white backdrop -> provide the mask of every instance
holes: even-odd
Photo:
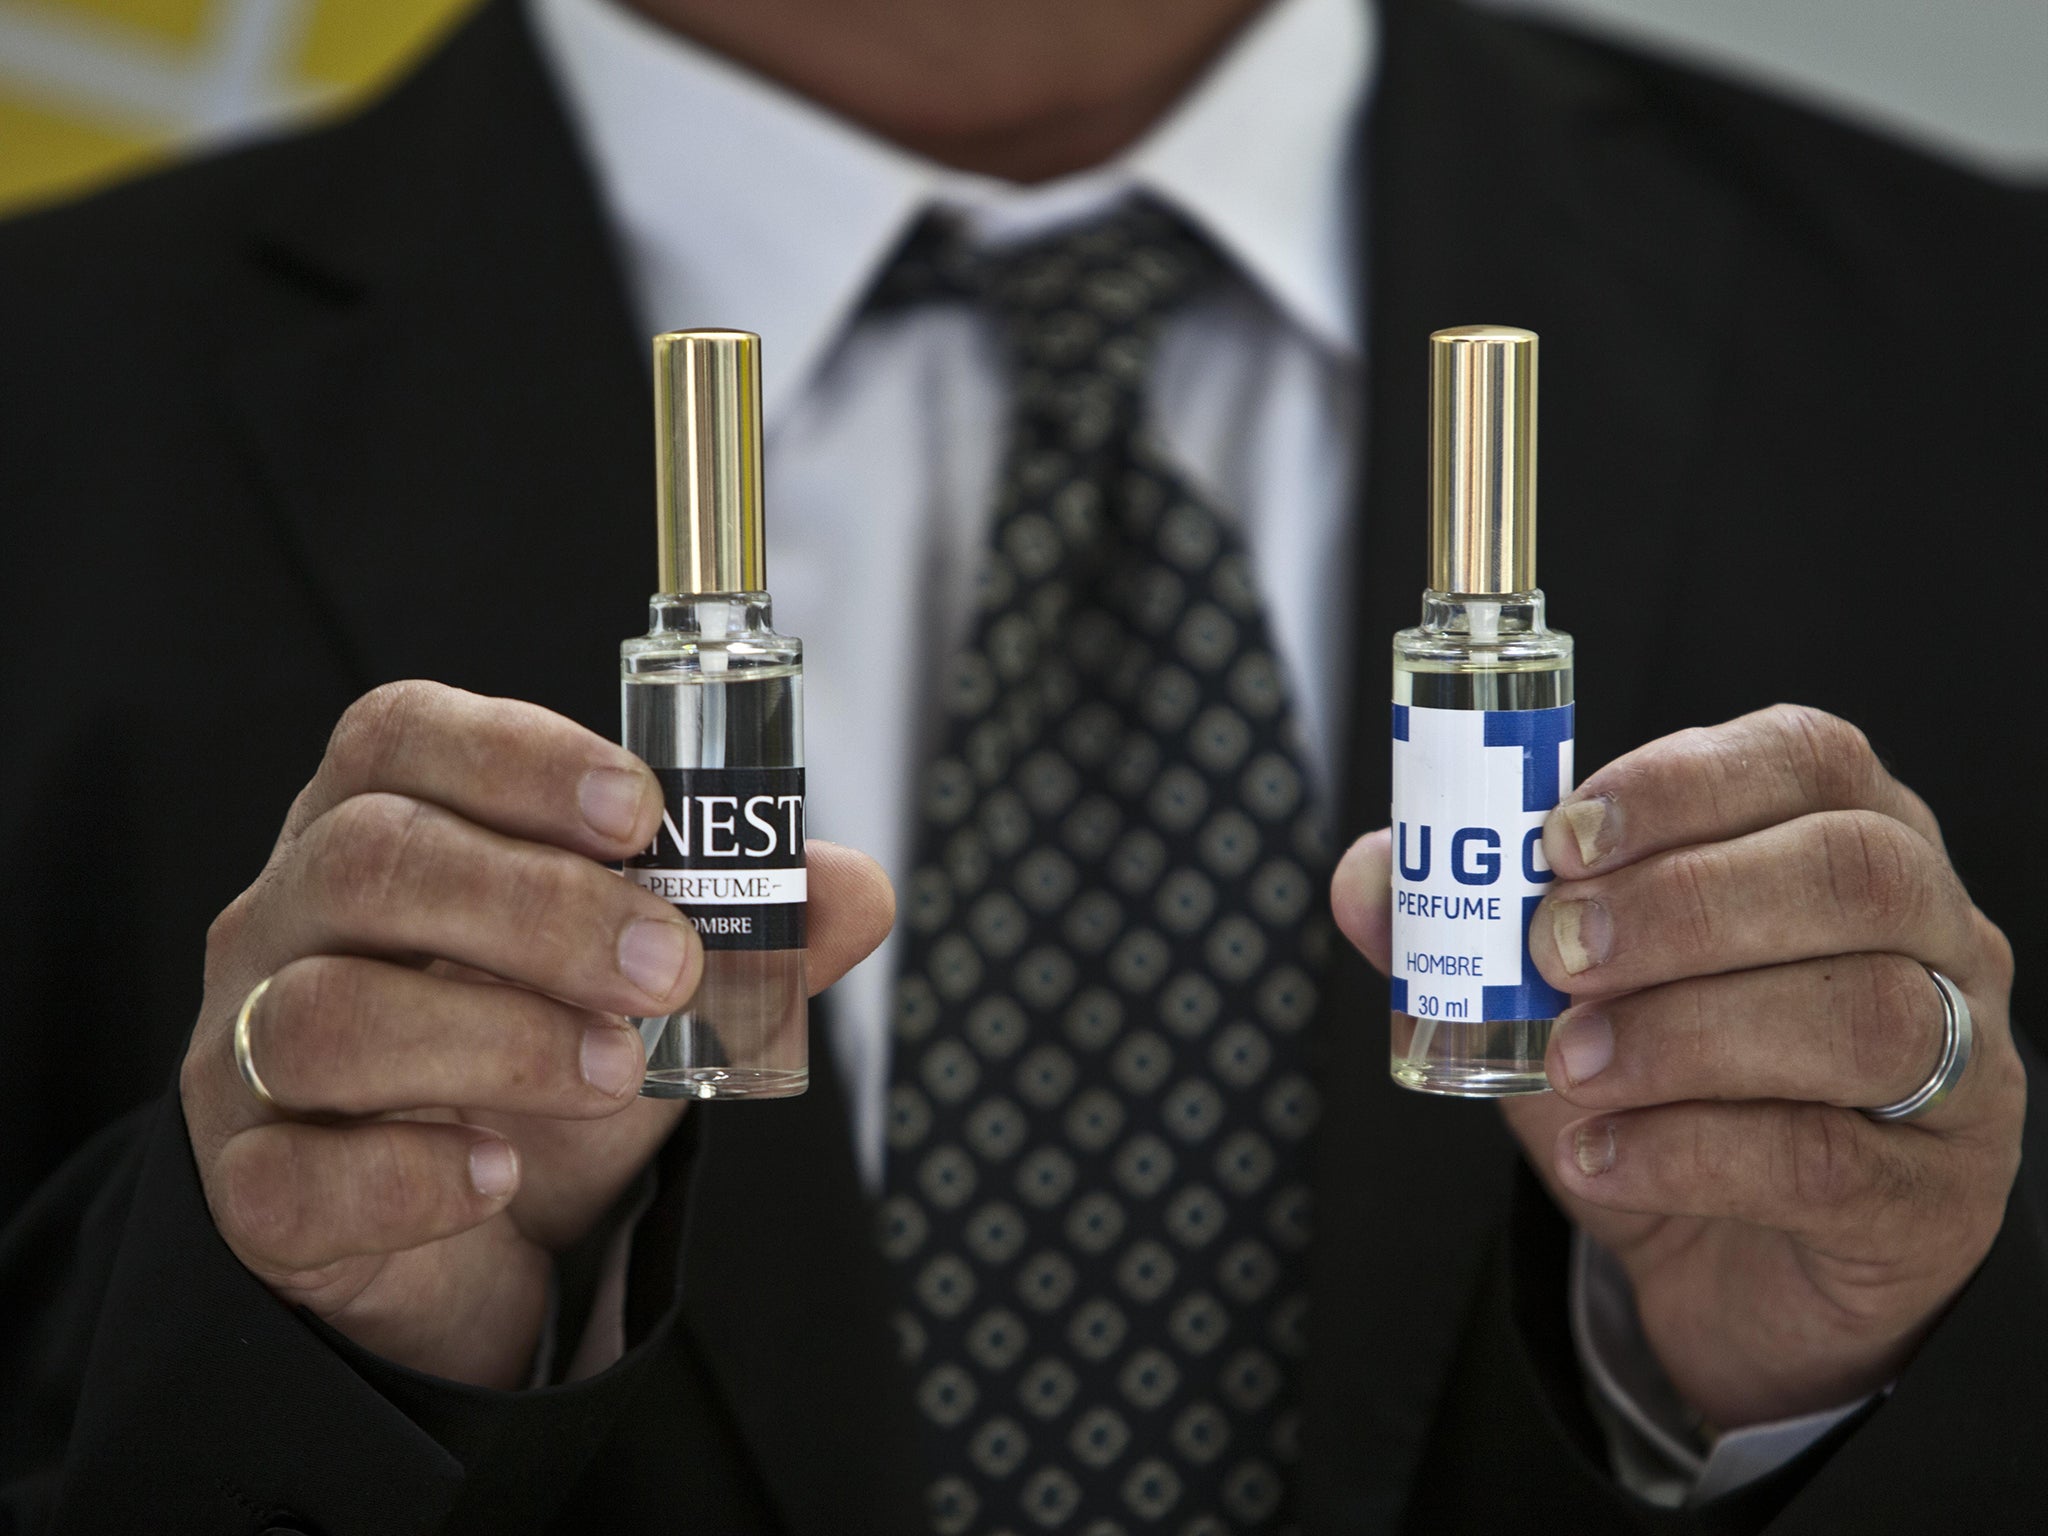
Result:
[[[1472,0],[1505,8],[1553,15],[1774,86],[1985,169],[2048,181],[2048,0]],[[0,206],[36,182],[53,147],[7,116],[10,104],[87,130],[94,142],[69,147],[78,164],[60,169],[58,179],[127,166],[139,147],[151,153],[235,137],[301,110],[359,79],[308,79],[297,60],[312,20],[329,9],[390,31],[393,16],[410,13],[421,32],[473,0],[196,0],[168,7],[160,0],[0,0]],[[167,36],[165,19],[196,15],[187,36]]]
[[[1988,170],[2048,180],[2048,0],[1488,0],[1503,8],[1551,14],[1766,83]]]

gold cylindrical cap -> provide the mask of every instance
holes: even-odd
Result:
[[[1523,328],[1472,324],[1438,331],[1431,335],[1431,591],[1465,594],[1527,592],[1536,587],[1537,335]]]
[[[657,435],[659,587],[661,593],[761,592],[766,590],[763,526],[760,338],[744,331],[702,329],[664,333],[653,338]]]

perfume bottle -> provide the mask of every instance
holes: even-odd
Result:
[[[622,742],[651,766],[665,789],[665,813],[653,844],[624,867],[625,877],[671,900],[695,926],[705,949],[704,977],[686,1009],[637,1021],[648,1057],[643,1095],[708,1099],[783,1097],[803,1092],[808,1082],[801,642],[772,629],[763,537],[759,337],[747,332],[693,329],[654,337],[657,433],[659,589],[650,600],[650,630],[621,646]]]
[[[1391,1073],[1398,1083],[1424,1092],[1487,1097],[1545,1090],[1544,1060],[1552,1021],[1570,1000],[1540,977],[1528,955],[1528,925],[1552,877],[1543,853],[1542,820],[1573,784],[1573,641],[1545,624],[1545,599],[1535,575],[1537,336],[1506,326],[1466,326],[1435,332],[1431,346],[1431,570],[1419,626],[1399,632],[1393,642]]]

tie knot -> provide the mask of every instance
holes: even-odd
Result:
[[[1153,201],[1138,198],[1103,216],[1032,241],[989,249],[971,245],[957,218],[941,212],[928,212],[911,231],[876,285],[869,303],[880,310],[951,298],[987,303],[1016,327],[1034,328],[1064,314],[1108,332],[1144,328],[1166,314],[1219,269],[1220,260],[1209,242],[1182,218]]]
[[[971,245],[957,219],[940,212],[927,213],[908,235],[871,293],[869,308],[885,311],[946,299],[964,299],[989,306],[1004,323],[1024,414],[1062,421],[1061,435],[1075,447],[1101,440],[1138,394],[1160,319],[1221,270],[1222,260],[1208,241],[1184,220],[1152,200],[1136,199],[1102,217],[1037,240],[988,250]]]

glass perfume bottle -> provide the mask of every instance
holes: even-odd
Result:
[[[1516,327],[1467,325],[1431,336],[1431,566],[1420,624],[1393,637],[1391,1073],[1397,1082],[1420,1091],[1462,1096],[1496,1096],[1545,1090],[1544,1059],[1552,1022],[1570,1000],[1541,979],[1528,956],[1527,927],[1552,877],[1543,853],[1541,822],[1573,783],[1573,641],[1546,624],[1545,599],[1535,580],[1537,336]]]
[[[650,631],[621,645],[622,742],[652,767],[665,788],[665,815],[652,846],[626,864],[624,876],[670,899],[692,921],[706,949],[703,979],[687,1007],[671,1016],[636,1019],[647,1053],[644,1095],[709,1099],[782,1097],[804,1092],[808,1079],[801,642],[773,630],[763,542],[759,337],[745,332],[696,329],[655,337],[660,590],[650,599]]]

